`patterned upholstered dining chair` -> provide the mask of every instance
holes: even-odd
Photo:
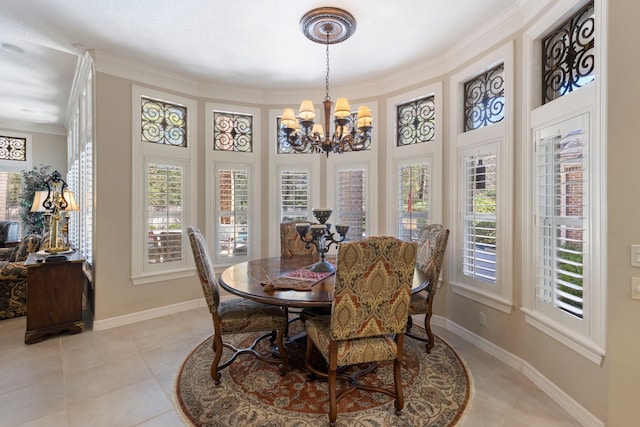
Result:
[[[426,347],[427,353],[430,353],[434,345],[434,336],[430,326],[430,322],[432,315],[432,307],[443,262],[449,235],[449,230],[444,228],[442,224],[428,224],[422,228],[418,243],[418,250],[416,267],[421,269],[427,273],[429,278],[429,282],[426,288],[419,292],[412,294],[409,309],[409,316],[406,335],[412,338],[426,342]],[[425,315],[424,326],[426,333],[426,338],[411,333],[412,319],[413,315]]]
[[[302,241],[295,227],[296,224],[305,221],[297,220],[291,221],[280,223],[280,239],[281,257],[288,257],[302,255],[314,255],[318,253],[315,245],[309,245],[310,247],[306,249],[306,243]],[[307,237],[309,238],[312,236],[308,232]]]
[[[219,287],[205,240],[198,228],[189,226],[188,233],[203,292],[210,312],[212,316],[214,333],[213,342],[214,359],[210,370],[212,379],[219,385],[221,376],[220,371],[227,367],[239,356],[243,354],[252,354],[262,361],[279,364],[281,376],[285,374],[288,369],[288,362],[283,343],[284,332],[287,325],[287,318],[283,309],[279,306],[269,305],[242,298],[234,298],[221,301]],[[253,342],[252,346],[245,348],[238,348],[231,344],[222,340],[223,335],[247,332],[265,332],[263,336]],[[256,350],[256,346],[262,339],[272,336],[273,331],[277,331],[277,345],[280,350],[281,360],[269,355],[262,354]],[[224,347],[232,351],[232,355],[224,363],[220,364]]]
[[[308,319],[305,324],[307,335],[306,364],[309,376],[328,378],[329,398],[329,415],[330,425],[334,426],[337,418],[337,402],[357,388],[367,391],[384,393],[395,398],[396,415],[400,413],[404,405],[401,374],[404,334],[408,317],[408,309],[416,260],[417,244],[386,236],[372,236],[359,241],[341,243],[338,250],[334,296],[330,320],[318,319]],[[393,361],[394,389],[359,382],[359,377],[374,370],[380,361]],[[322,372],[311,364],[314,348],[320,352],[328,364],[328,372]],[[367,368],[351,375],[344,368],[362,364],[370,364]],[[336,379],[348,380],[348,387],[337,393]]]

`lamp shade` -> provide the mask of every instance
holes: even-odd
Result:
[[[312,120],[315,118],[315,110],[313,104],[311,100],[304,100],[301,104],[300,106],[299,113],[300,118],[305,121]]]
[[[67,211],[79,211],[80,209],[77,203],[76,202],[75,197],[73,192],[69,190],[65,190],[63,196],[67,203],[67,207],[62,210]]]
[[[43,204],[46,199],[49,192],[46,190],[42,191],[36,191],[34,195],[34,198],[31,209],[31,212],[45,212],[49,210],[45,208]]]
[[[334,114],[337,118],[343,118],[348,116],[351,114],[349,102],[348,102],[347,98],[338,98],[336,101],[335,109]]]

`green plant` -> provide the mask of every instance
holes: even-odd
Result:
[[[23,184],[20,200],[20,215],[22,223],[22,231],[24,236],[31,234],[41,234],[44,229],[44,214],[41,212],[31,212],[35,192],[47,189],[45,182],[49,177],[51,166],[39,165],[41,166],[34,166],[32,170],[26,170],[22,172]]]

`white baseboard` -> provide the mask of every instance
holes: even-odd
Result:
[[[477,347],[493,356],[522,373],[542,390],[546,394],[560,405],[582,425],[586,427],[604,427],[605,424],[568,395],[533,367],[529,363],[478,335],[445,318],[437,316],[432,316],[432,325],[436,325],[444,328],[459,336]]]
[[[100,320],[94,321],[93,330],[103,330],[151,319],[198,308],[207,306],[206,302],[204,298],[193,300],[171,305],[143,311],[126,315]]]

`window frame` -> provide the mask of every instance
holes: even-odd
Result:
[[[513,168],[514,72],[514,42],[508,42],[453,75],[450,80],[451,91],[449,100],[453,106],[450,127],[453,143],[450,147],[450,178],[453,195],[450,200],[450,211],[455,213],[455,225],[451,226],[450,247],[449,279],[454,293],[510,315],[513,309],[513,291],[512,274],[513,266]],[[498,160],[496,226],[496,285],[489,285],[476,280],[467,280],[463,274],[460,259],[463,247],[463,203],[464,189],[462,154],[467,151],[488,144],[495,144]],[[504,63],[504,119],[499,122],[464,132],[464,86],[465,82],[493,68],[501,62]]]
[[[386,183],[388,198],[386,205],[386,215],[387,221],[385,225],[386,233],[392,235],[397,235],[397,225],[400,220],[400,213],[397,208],[400,196],[397,178],[401,167],[410,163],[424,162],[428,164],[430,175],[430,206],[428,217],[430,223],[443,223],[443,182],[442,178],[443,170],[443,104],[443,82],[438,82],[389,98],[386,103],[387,115],[387,139],[386,150],[391,153],[387,156],[386,165],[387,170]],[[434,95],[435,111],[435,130],[434,139],[428,142],[401,146],[397,146],[397,106],[418,99],[426,97]],[[442,224],[447,228],[447,224]]]
[[[604,86],[606,79],[606,62],[603,58],[605,17],[602,2],[594,1],[595,27],[595,81],[543,105],[541,93],[541,40],[574,13],[579,10],[588,2],[581,0],[568,0],[556,4],[537,21],[523,34],[523,79],[524,85],[522,138],[528,148],[522,151],[523,179],[522,203],[524,225],[522,263],[522,308],[526,323],[581,355],[596,365],[600,365],[605,357],[606,341],[606,293],[607,279],[606,198],[606,123],[603,110]],[[583,114],[588,113],[591,117],[588,131],[590,136],[587,171],[589,193],[588,197],[590,213],[586,226],[591,232],[585,251],[590,255],[584,266],[585,281],[589,290],[583,290],[585,298],[583,302],[583,325],[579,328],[572,327],[571,323],[548,316],[536,308],[535,287],[535,234],[533,230],[535,218],[532,212],[536,205],[530,194],[536,182],[533,159],[534,130]]]
[[[197,205],[197,174],[195,161],[197,150],[197,102],[191,99],[139,86],[133,85],[132,90],[132,212],[132,257],[131,276],[134,286],[193,276],[196,270],[187,235],[187,226],[196,223]],[[157,163],[177,164],[184,166],[182,188],[186,190],[182,193],[183,205],[183,216],[180,260],[151,266],[145,256],[148,243],[148,234],[146,224],[146,208],[143,204],[146,199],[146,172],[145,165],[151,160]],[[141,100],[143,96],[183,106],[187,109],[187,147],[182,147],[144,142],[140,136],[141,113]]]
[[[262,239],[260,235],[262,192],[258,189],[260,185],[257,177],[261,177],[261,128],[261,110],[257,108],[223,103],[205,102],[205,109],[205,225],[204,230],[214,266],[219,267],[224,267],[253,258],[261,257],[262,249],[260,245]],[[251,235],[246,255],[236,255],[222,258],[218,252],[217,237],[219,235],[216,204],[217,200],[217,170],[226,169],[239,169],[246,168],[249,172],[249,198],[250,202],[247,223]],[[252,140],[253,147],[251,152],[225,151],[213,150],[213,116],[214,111],[243,114],[252,116],[253,129]]]

